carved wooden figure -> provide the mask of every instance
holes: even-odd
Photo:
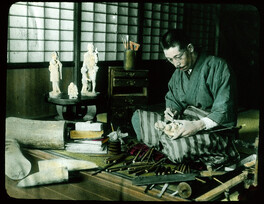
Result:
[[[72,81],[68,87],[68,93],[69,99],[74,99],[78,98],[78,89],[76,85],[75,85]]]
[[[53,89],[50,93],[50,97],[57,97],[61,92],[59,86],[59,82],[62,78],[62,64],[59,60],[58,58],[58,54],[57,52],[53,52],[52,55],[52,60],[51,58],[49,66],[50,76],[50,80],[52,83],[52,89]]]
[[[88,43],[87,49],[88,51],[84,54],[84,58],[83,65],[81,69],[82,77],[82,87],[81,94],[85,96],[92,95],[96,95],[95,89],[96,87],[96,78],[97,72],[99,68],[97,65],[98,61],[98,53],[97,49],[94,49],[94,45],[90,43]],[[88,83],[92,83],[90,87]]]

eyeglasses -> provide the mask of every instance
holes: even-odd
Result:
[[[182,60],[182,58],[184,54],[186,51],[185,49],[181,54],[177,55],[176,55],[172,58],[167,58],[167,61],[171,63],[173,63],[174,60],[177,62],[181,60]]]

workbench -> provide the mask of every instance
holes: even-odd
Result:
[[[96,175],[91,175],[95,170],[79,171],[77,176],[66,183],[55,184],[28,188],[19,188],[16,186],[18,182],[5,177],[5,185],[7,194],[12,198],[29,199],[76,200],[90,200],[113,201],[191,201],[178,196],[170,197],[171,192],[166,191],[161,198],[156,197],[158,193],[160,193],[161,188],[154,188],[146,193],[144,193],[146,186],[137,186],[132,184],[132,180],[124,176],[112,173],[102,172]],[[63,158],[89,159],[86,154],[80,158],[72,157],[71,155],[63,154],[64,150],[48,150],[26,149],[22,149],[23,153],[27,159],[31,162],[32,166],[31,174],[38,171],[37,161],[46,159]],[[258,120],[258,111],[252,111],[248,112],[241,112],[238,121],[238,125],[246,124],[240,131],[240,138],[246,137],[252,141],[258,132]],[[202,188],[203,184],[199,183],[193,186],[197,189],[193,189],[194,199],[201,198],[205,194],[209,200],[213,196],[216,200],[215,196],[219,183],[215,182],[214,186],[208,183],[205,185],[210,186],[210,189],[199,194],[197,190]],[[244,172],[237,172],[237,174],[225,179],[217,177],[220,181],[230,184],[229,180],[232,178],[245,176]],[[244,184],[243,179],[236,180],[242,182],[236,183],[232,182],[232,190],[236,188],[244,188]],[[104,163],[102,158],[98,166],[103,167]],[[249,149],[243,151],[249,153]]]
[[[194,199],[184,199],[178,196],[171,196],[172,191],[167,190],[160,199],[157,195],[161,192],[162,186],[157,186],[151,190],[144,192],[146,190],[146,186],[141,186],[133,185],[133,180],[119,174],[109,173],[104,171],[95,175],[91,175],[97,170],[87,170],[85,171],[78,171],[71,175],[69,181],[65,183],[54,184],[24,188],[20,188],[16,186],[18,182],[10,179],[6,175],[5,180],[6,193],[12,198],[21,199],[40,199],[63,200],[85,200],[108,201],[191,201]],[[60,152],[64,150],[57,151],[47,150],[25,149],[23,148],[23,153],[27,159],[31,162],[32,166],[30,174],[38,172],[38,167],[37,162],[40,160],[46,160],[58,158],[72,158],[56,152]],[[215,200],[216,196],[224,193],[218,189],[215,188],[220,185],[215,182],[208,183],[203,186],[210,186],[208,192],[204,191],[200,195],[197,189],[202,189],[202,184],[197,181],[191,184],[196,198],[203,199],[203,198]],[[238,184],[243,185],[240,178],[240,182],[236,183],[232,181],[232,188]],[[245,175],[240,173],[235,177],[244,177]],[[100,166],[105,163],[101,162]],[[222,198],[220,200],[224,198],[222,194]],[[233,191],[229,193],[235,192]]]
[[[35,187],[21,188],[16,186],[18,182],[10,179],[6,176],[5,179],[5,185],[7,193],[11,198],[26,199],[41,199],[64,200],[90,200],[113,201],[188,201],[179,197],[171,197],[167,192],[160,199],[156,195],[160,192],[156,188],[144,194],[144,187],[132,185],[132,181],[106,172],[103,172],[96,175],[91,174],[95,171],[88,170],[90,171],[80,171],[76,177],[67,183],[55,184]],[[51,159],[58,158],[61,157],[53,154],[46,151],[29,149],[23,149],[23,153],[32,164],[32,169],[30,173],[31,174],[38,171],[37,161],[45,159]]]

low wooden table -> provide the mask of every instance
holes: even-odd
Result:
[[[50,103],[55,104],[58,115],[55,119],[62,120],[78,120],[82,119],[86,121],[89,120],[93,120],[94,117],[96,113],[96,105],[99,104],[102,98],[101,94],[99,92],[97,95],[93,96],[80,96],[76,99],[69,99],[68,95],[65,93],[61,93],[58,98],[53,98],[49,97],[49,93],[45,95],[45,100]]]
[[[90,171],[79,171],[78,179],[65,183],[48,185],[24,188],[20,188],[16,186],[18,182],[10,179],[6,176],[5,179],[5,185],[7,194],[12,198],[25,199],[41,199],[64,200],[87,200],[110,201],[188,201],[179,197],[171,197],[167,192],[160,198],[156,197],[160,190],[154,189],[145,193],[144,192],[145,187],[132,185],[132,181],[106,172],[103,172],[96,175],[91,174],[95,171],[88,170]],[[59,157],[41,150],[24,149],[23,152],[25,156],[29,159],[32,164],[32,169],[30,173],[31,174],[38,171],[37,161],[45,159],[53,159]]]

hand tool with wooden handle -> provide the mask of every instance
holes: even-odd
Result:
[[[107,159],[106,158],[106,163],[109,164],[110,163],[114,163],[112,162],[116,163],[124,159],[127,155],[127,153],[122,153],[118,155],[115,155]]]
[[[163,187],[162,188],[161,192],[157,195],[160,199],[162,196],[165,192],[169,185],[169,183],[165,183]]]

